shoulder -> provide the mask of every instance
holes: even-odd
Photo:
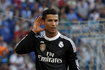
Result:
[[[69,46],[70,44],[73,49],[75,53],[76,52],[76,48],[75,44],[72,39],[66,36],[62,35],[59,36],[63,39],[65,40],[63,41],[66,41],[69,45],[67,46],[71,47]]]
[[[60,39],[61,38],[71,43],[73,42],[72,39],[66,36],[62,35],[60,35]]]

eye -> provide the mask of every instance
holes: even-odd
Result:
[[[58,20],[55,20],[55,22],[58,22]]]
[[[47,22],[58,22],[58,20],[56,19],[48,19]]]
[[[50,19],[46,21],[51,22],[54,20]]]

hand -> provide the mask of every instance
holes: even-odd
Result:
[[[43,24],[43,22],[42,17],[40,16],[37,18],[36,19],[34,22],[34,24],[32,30],[34,33],[40,32],[45,30],[44,29],[44,28],[39,27]]]

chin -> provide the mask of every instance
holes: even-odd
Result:
[[[52,34],[56,33],[56,31],[55,31],[51,32],[48,32]]]
[[[51,34],[53,34],[57,32],[55,31],[45,31],[47,32]]]

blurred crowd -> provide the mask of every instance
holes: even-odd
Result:
[[[16,43],[28,33],[31,29],[34,21],[36,17],[41,16],[42,11],[48,8],[54,8],[59,11],[60,19],[59,28],[60,32],[68,36],[72,37],[77,46],[78,55],[81,68],[81,70],[105,70],[105,60],[103,61],[99,61],[104,59],[105,57],[105,40],[101,41],[98,41],[98,44],[96,40],[87,40],[87,36],[85,36],[81,37],[81,35],[77,36],[76,35],[80,33],[87,33],[92,32],[96,34],[100,32],[104,32],[105,30],[105,25],[102,23],[105,23],[105,0],[0,0],[0,70],[35,70],[34,66],[35,58],[33,53],[29,53],[28,55],[19,55],[14,52],[14,50]],[[101,47],[97,49],[93,49],[96,47]],[[95,53],[94,55],[94,52],[97,52],[97,54]],[[101,50],[98,50],[99,49]],[[101,57],[103,58],[100,58]],[[94,69],[91,69],[92,68]]]

